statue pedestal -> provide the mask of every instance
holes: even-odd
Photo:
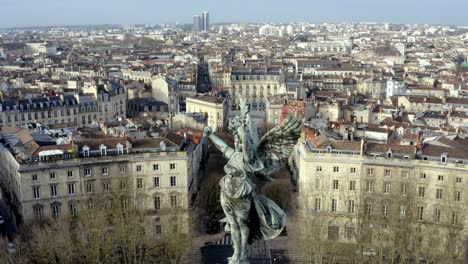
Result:
[[[233,250],[231,237],[228,232],[221,240],[215,241],[211,243],[204,246],[200,248],[202,257],[201,264],[226,264],[228,263],[227,259],[233,255]],[[258,241],[251,245],[251,257],[250,264],[270,264],[271,262],[270,242],[262,240]]]

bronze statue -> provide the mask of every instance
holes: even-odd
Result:
[[[226,216],[226,230],[231,232],[234,249],[234,254],[229,260],[229,264],[249,264],[250,255],[249,247],[254,241],[262,239],[268,240],[277,237],[282,231],[286,223],[286,216],[283,210],[271,200],[256,193],[256,187],[251,178],[253,175],[258,176],[267,181],[271,180],[270,175],[284,166],[286,160],[290,155],[302,129],[302,119],[290,115],[285,121],[268,132],[259,140],[257,130],[251,119],[249,107],[241,97],[241,113],[236,118],[229,122],[228,131],[234,136],[235,148],[231,147],[213,133],[209,127],[204,128],[204,136],[208,136],[216,147],[220,150],[228,161],[224,168],[226,174],[219,182],[221,189],[220,201]]]

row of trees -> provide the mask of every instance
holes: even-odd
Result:
[[[454,199],[455,191],[449,188],[438,204],[429,204],[420,198],[416,187],[409,184],[404,195],[398,192],[384,196],[380,194],[371,194],[360,197],[350,191],[341,191],[338,197],[332,191],[331,186],[317,186],[310,196],[302,196],[297,199],[300,210],[293,224],[295,232],[290,237],[293,241],[298,253],[298,258],[305,263],[432,263],[466,263],[467,235],[464,225],[468,216],[468,200],[466,196],[459,200]],[[331,213],[332,196],[342,201],[340,210]],[[375,256],[370,257],[363,254],[368,248],[372,248]]]
[[[82,205],[75,216],[52,220],[24,228],[16,243],[16,251],[12,256],[16,263],[59,263],[63,264],[72,263],[123,263],[127,264],[134,263],[161,263],[176,264],[183,263],[183,257],[188,248],[191,239],[181,226],[185,224],[177,209],[165,212],[163,216],[157,219],[146,216],[144,212],[131,205],[109,206],[108,199],[105,200],[95,196],[92,204]]]

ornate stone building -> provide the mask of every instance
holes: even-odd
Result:
[[[25,223],[33,223],[39,221],[73,215],[97,198],[104,199],[109,206],[126,206],[133,204],[145,212],[149,223],[155,226],[155,233],[161,232],[160,217],[165,217],[165,212],[176,208],[185,226],[188,226],[188,210],[190,203],[198,188],[198,172],[202,157],[203,144],[196,145],[182,136],[172,135],[165,138],[135,139],[105,137],[99,138],[88,137],[75,140],[76,143],[57,145],[46,145],[35,140],[36,136],[24,128],[6,128],[2,133],[2,144],[0,144],[0,167],[5,168],[0,171],[0,184],[12,206]]]
[[[231,74],[231,87],[229,91],[231,99],[231,106],[238,108],[239,106],[239,100],[238,95],[242,95],[250,105],[252,109],[264,109],[266,104],[266,99],[268,96],[280,94],[285,90],[285,78],[284,74],[281,70],[263,69],[248,69],[244,70],[234,70]]]
[[[462,256],[467,253],[468,207],[468,194],[466,193],[468,180],[468,157],[466,151],[468,144],[467,140],[458,137],[444,138],[431,142],[427,142],[418,148],[410,145],[392,145],[343,140],[333,140],[321,135],[297,144],[294,154],[292,165],[299,192],[301,212],[300,217],[307,219],[322,219],[324,226],[323,238],[348,243],[363,243],[367,246],[390,246],[402,235],[399,231],[405,222],[415,240],[413,246],[421,250],[430,248],[439,252],[446,250],[446,245],[463,250]],[[355,233],[365,234],[365,240],[359,240]]]
[[[16,100],[17,99],[6,99],[0,102],[0,125],[6,127],[23,126],[29,124],[38,122],[44,125],[63,124],[75,124],[75,126],[85,126],[102,121],[111,121],[115,120],[119,117],[126,118],[127,98],[125,88],[121,85],[114,82],[107,81],[83,89],[82,93],[74,95],[47,96]]]

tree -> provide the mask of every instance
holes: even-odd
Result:
[[[291,202],[292,197],[292,193],[290,183],[291,182],[287,179],[283,178],[264,185],[262,189],[262,194],[268,197],[273,200],[276,204],[286,211],[289,207]]]
[[[113,263],[123,263],[127,264],[140,263],[162,263],[177,264],[181,263],[191,237],[183,231],[183,220],[178,216],[183,215],[176,209],[168,209],[160,219],[165,228],[153,232],[154,222],[146,217],[145,211],[140,210],[136,207],[126,204],[118,194],[112,197],[99,195],[81,205],[76,216],[59,218],[55,220],[48,221],[40,225],[34,225],[30,227],[28,232],[21,235],[21,239],[17,243],[18,250],[14,257],[18,263],[98,263],[102,264]]]

